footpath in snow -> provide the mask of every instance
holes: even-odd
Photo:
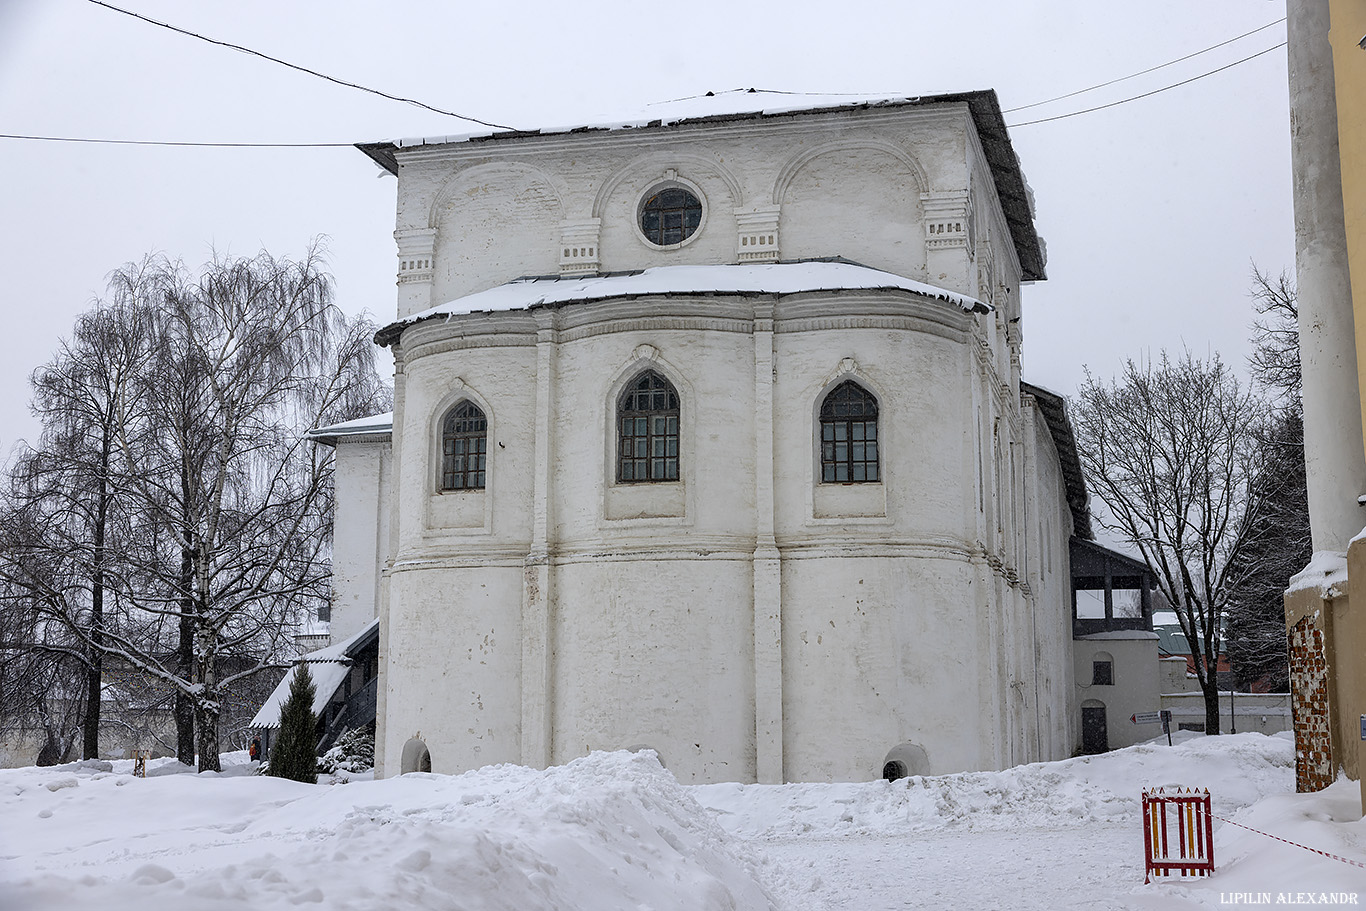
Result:
[[[810,909],[1173,909],[1234,907],[1267,897],[1349,897],[1366,906],[1366,871],[1225,823],[1216,823],[1217,874],[1208,880],[1143,884],[1139,795],[1144,786],[1208,786],[1216,816],[1366,864],[1366,835],[1356,783],[1343,781],[1316,795],[1293,795],[1293,747],[1287,738],[1244,734],[1138,746],[1099,756],[1006,770],[853,784],[682,786],[648,754],[598,753],[543,772],[505,764],[457,776],[418,774],[388,780],[312,786],[254,776],[243,754],[227,754],[224,773],[196,775],[172,761],[157,763],[146,779],[131,777],[131,761],[0,771],[0,910],[96,908],[105,911],[322,908],[355,911],[398,908],[506,911],[806,911]]]

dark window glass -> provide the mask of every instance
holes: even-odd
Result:
[[[661,246],[669,246],[681,243],[693,234],[700,224],[702,213],[701,203],[693,194],[679,187],[671,187],[659,191],[647,199],[641,208],[640,219],[641,230],[651,243]]]
[[[820,414],[822,483],[855,483],[880,481],[877,425],[878,409],[876,399],[867,391],[852,381],[846,381],[828,394],[822,404]]]
[[[440,490],[484,489],[485,485],[487,452],[487,420],[482,410],[469,401],[462,401],[448,412],[443,422],[442,437],[442,466]]]
[[[1113,685],[1113,666],[1112,661],[1098,660],[1093,662],[1093,685]]]
[[[673,481],[679,479],[679,400],[676,392],[669,382],[653,370],[646,370],[629,384],[619,400],[617,420],[618,434],[618,482]]]

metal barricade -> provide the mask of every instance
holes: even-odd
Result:
[[[1154,791],[1144,790],[1142,797],[1145,856],[1145,883],[1149,882],[1152,876],[1206,876],[1214,873],[1214,854],[1209,791],[1177,788],[1175,794],[1169,796],[1162,787]]]

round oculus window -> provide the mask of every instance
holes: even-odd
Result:
[[[688,190],[677,186],[670,186],[656,190],[645,199],[640,208],[640,228],[645,238],[654,245],[664,247],[681,244],[695,233],[701,223],[703,211],[700,200]]]

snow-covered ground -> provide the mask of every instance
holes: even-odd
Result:
[[[1366,870],[1222,822],[1215,825],[1217,873],[1210,879],[1144,884],[1139,797],[1143,786],[1208,786],[1216,816],[1366,864],[1366,835],[1356,783],[1343,781],[1316,795],[1293,794],[1293,747],[1286,737],[1243,734],[1133,747],[1102,756],[979,773],[853,784],[681,786],[647,754],[596,754],[544,772],[501,765],[454,777],[425,774],[313,786],[254,776],[243,754],[227,754],[224,773],[196,775],[171,761],[155,764],[146,780],[132,777],[130,761],[0,771],[0,909],[178,909],[467,909],[633,911],[763,911],[767,909],[1185,909],[1314,899],[1366,904]]]

